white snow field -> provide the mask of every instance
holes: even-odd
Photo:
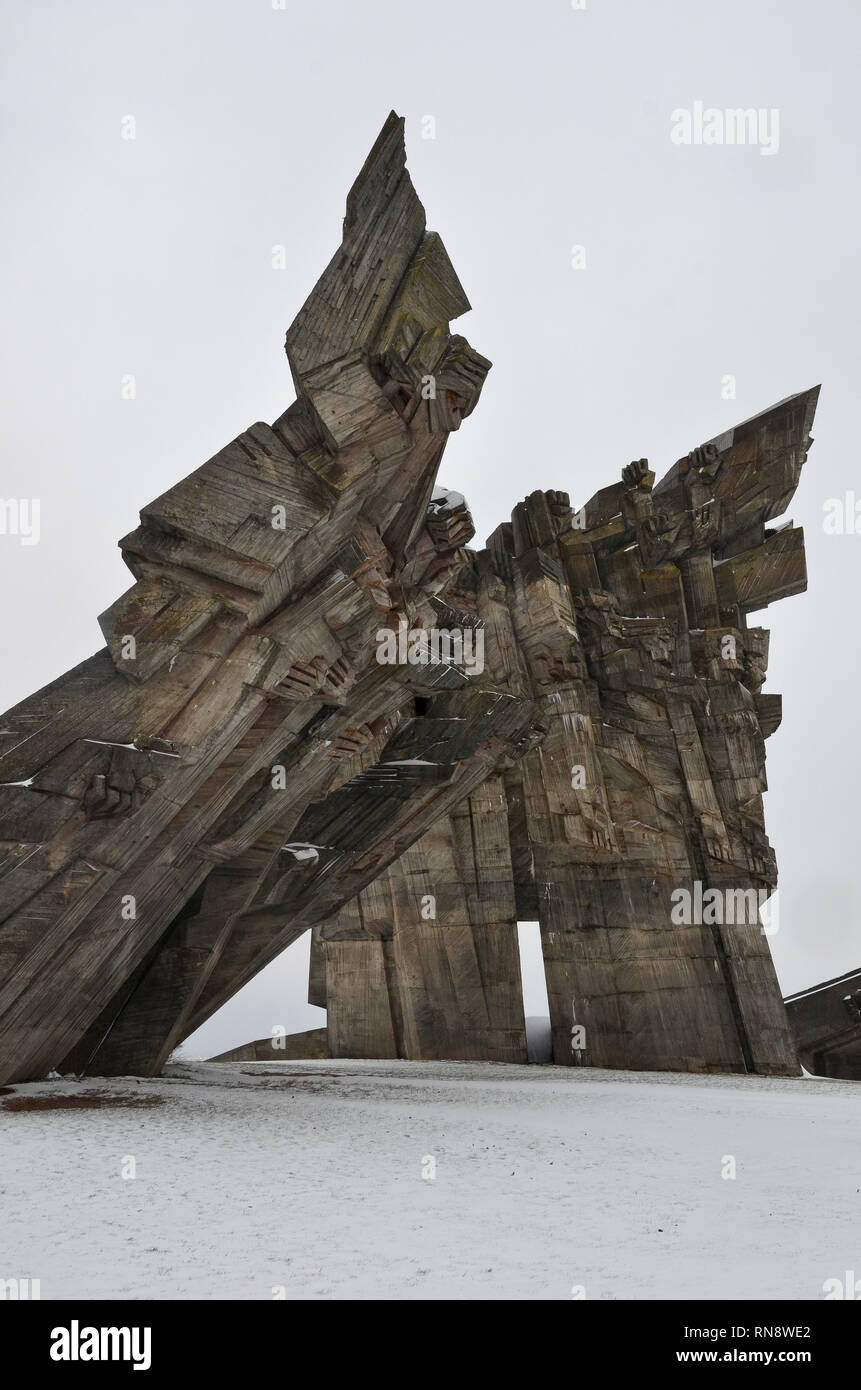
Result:
[[[822,1299],[823,1284],[861,1266],[861,1087],[852,1083],[612,1072],[492,1063],[318,1062],[172,1065],[162,1080],[58,1081],[21,1086],[0,1099],[0,1278],[39,1278],[42,1298],[402,1299]],[[156,1106],[10,1112],[3,1103],[23,1097],[93,1096],[164,1097]]]

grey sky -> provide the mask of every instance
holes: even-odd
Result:
[[[861,488],[850,432],[858,377],[858,5],[842,0],[759,0],[704,6],[680,0],[587,0],[583,11],[566,0],[441,0],[431,6],[383,0],[285,0],[163,0],[25,4],[2,5],[3,350],[0,497],[41,499],[40,544],[0,533],[0,594],[4,633],[0,704],[3,710],[103,645],[95,617],[132,583],[115,547],[145,504],[257,419],[273,420],[292,399],[283,333],[338,243],[346,193],[390,108],[406,115],[408,162],[431,227],[441,234],[474,308],[459,327],[495,364],[478,410],[449,445],[440,480],[468,496],[481,541],[533,487],[567,489],[579,504],[642,455],[659,474],[693,446],[798,389],[823,382],[813,449],[789,517],[806,528],[810,591],[760,615],[773,634],[767,690],[784,693],[784,724],[769,743],[767,825],[781,871],[781,930],[771,944],[786,993],[861,964],[856,800],[861,754],[854,716],[860,664],[856,634],[861,535],[824,535],[823,502]],[[209,1024],[203,1052],[268,1032],[272,1025],[311,1026],[320,1014],[303,1006],[306,947],[301,943]],[[754,146],[678,146],[671,141],[672,113],[700,101],[707,107],[779,110],[779,148],[768,156]],[[286,269],[272,269],[272,247],[286,247]],[[135,376],[136,399],[121,398],[123,376]],[[585,268],[572,269],[572,246],[585,247]],[[723,399],[722,379],[736,377],[736,399]],[[435,139],[422,139],[422,117],[435,118]],[[125,116],[135,117],[136,139],[121,138]]]

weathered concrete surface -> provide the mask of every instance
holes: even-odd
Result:
[[[861,969],[827,981],[787,997],[785,1001],[791,1029],[804,1067],[813,1074],[844,1080],[861,1080]]]
[[[538,747],[434,828],[337,918],[315,930],[310,999],[329,1008],[332,1055],[514,1060],[525,1046],[516,954],[515,919],[540,921],[556,1063],[626,1068],[798,1074],[798,1060],[757,906],[776,886],[776,863],[764,828],[765,742],[780,721],[780,696],[763,694],[769,633],[748,621],[749,613],[806,587],[803,534],[791,525],[773,528],[794,493],[807,453],[818,387],[781,402],[678,460],[658,484],[642,459],[575,513],[562,492],[532,493],[451,581],[446,602],[481,619],[486,637],[486,679],[518,697],[536,700],[546,735]]]
[[[282,1062],[292,1060],[324,1060],[328,1055],[327,1029],[323,1027],[293,1034],[269,1036],[231,1049],[207,1060],[214,1062]]]
[[[818,388],[788,399],[681,458],[658,483],[643,459],[576,512],[563,492],[533,492],[476,553],[465,499],[435,486],[446,438],[474,408],[490,364],[449,328],[469,305],[438,235],[430,232],[405,166],[402,120],[390,115],[348,197],[342,244],[286,335],[297,400],[271,425],[257,423],[141,513],[141,525],[120,543],[136,582],[100,619],[108,647],[3,716],[0,726],[0,1083],[60,1071],[156,1075],[174,1048],[303,931],[313,930],[311,999],[328,1007],[328,1043],[333,1056],[525,1060],[526,1046],[516,933],[517,918],[540,921],[556,1063],[612,1067],[797,1073],[797,1056],[758,915],[737,920],[738,903],[773,891],[777,872],[763,823],[765,739],[780,723],[780,696],[762,693],[769,639],[748,614],[806,587],[802,532],[770,524],[787,509],[806,457]],[[379,632],[403,627],[480,632],[487,662],[480,676],[449,656],[381,665]],[[679,893],[693,914],[678,920]]]
[[[440,815],[530,742],[533,715],[527,703],[470,690],[467,678],[451,661],[407,669],[376,664],[376,633],[384,625],[434,625],[434,598],[463,561],[472,526],[463,498],[433,493],[446,437],[473,410],[490,364],[448,327],[469,305],[438,236],[430,232],[404,163],[403,121],[391,114],[350,193],[341,246],[286,336],[297,399],[272,425],[256,423],[201,468],[142,510],[140,526],[120,543],[136,584],[100,618],[108,647],[3,716],[0,737],[0,1081],[43,1076],[49,1069],[155,1073],[180,1039],[320,914],[331,915]],[[413,741],[436,749],[425,776],[416,776],[402,750]],[[320,851],[312,861],[294,851],[311,837]]]

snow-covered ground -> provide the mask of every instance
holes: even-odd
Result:
[[[286,1298],[569,1298],[579,1286],[587,1299],[660,1298],[821,1299],[823,1282],[861,1267],[861,1085],[820,1081],[686,1076],[462,1063],[306,1062],[173,1066],[161,1080],[59,1081],[13,1088],[17,1097],[92,1093],[164,1097],[153,1107],[0,1113],[0,1278],[39,1278],[42,1298],[272,1298],[282,1289]]]

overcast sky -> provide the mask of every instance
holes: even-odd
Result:
[[[391,0],[147,0],[2,5],[2,448],[0,499],[41,499],[40,543],[0,533],[0,592],[3,632],[0,708],[7,708],[103,645],[96,618],[131,582],[115,542],[135,526],[139,509],[256,420],[273,420],[293,399],[283,333],[339,242],[346,194],[390,108],[405,115],[410,173],[475,308],[458,326],[494,365],[479,408],[449,445],[440,481],[466,493],[482,540],[533,487],[567,489],[577,505],[643,455],[659,475],[692,447],[797,390],[823,382],[813,448],[789,516],[805,528],[810,590],[759,615],[773,635],[767,690],[784,693],[784,723],[768,744],[767,828],[781,868],[781,927],[771,943],[785,993],[861,965],[858,880],[858,611],[861,535],[824,533],[824,502],[861,488],[851,433],[858,382],[858,62],[861,10],[853,0],[743,0],[703,5],[684,0],[531,0],[438,0],[432,5]],[[206,1054],[270,1031],[314,1026],[323,1016],[305,1005],[307,945],[300,942],[212,1020],[191,1050]],[[671,134],[694,106],[762,111],[761,144],[675,144]],[[273,269],[273,247],[282,246],[287,268]],[[123,399],[125,377],[135,377],[136,398]]]

